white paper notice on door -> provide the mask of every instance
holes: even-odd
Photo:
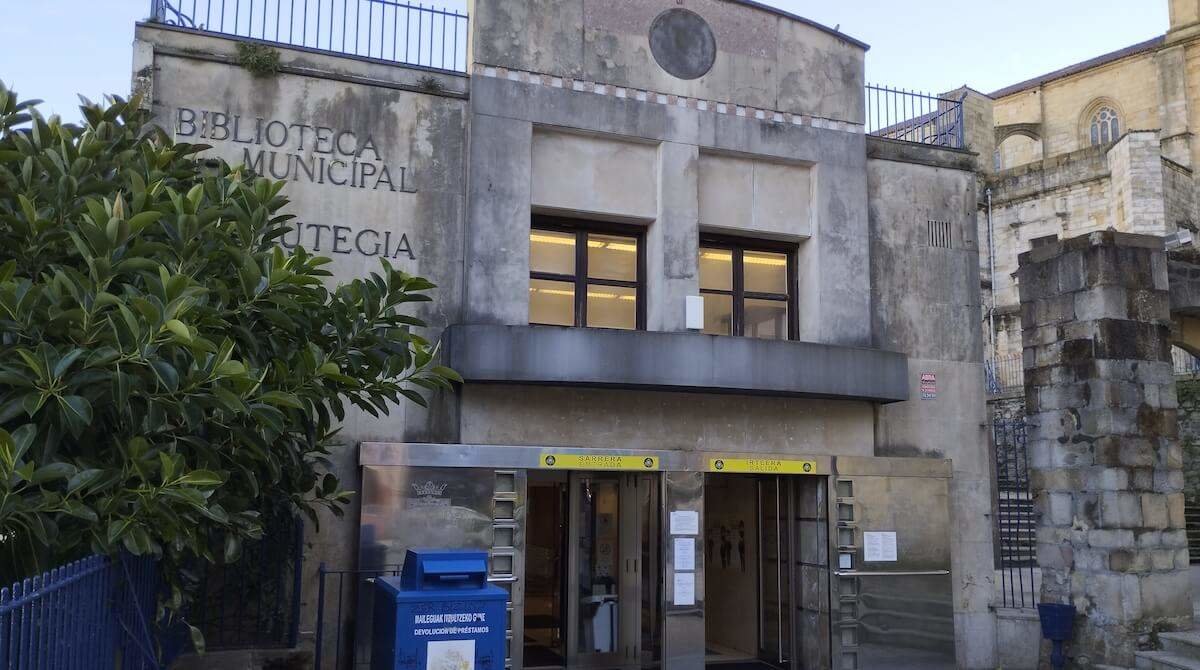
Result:
[[[695,569],[695,538],[691,537],[678,537],[674,539],[674,570],[691,571]]]
[[[673,604],[677,606],[691,606],[695,605],[695,573],[691,572],[675,572],[674,577],[674,591]]]
[[[897,532],[864,532],[864,562],[894,562],[898,561],[897,552]]]
[[[694,511],[673,511],[670,515],[670,535],[698,535],[699,529],[698,512]]]

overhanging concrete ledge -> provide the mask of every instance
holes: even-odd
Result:
[[[860,400],[887,403],[908,400],[908,359],[901,354],[879,350],[802,342],[712,336],[690,333],[673,333],[539,326],[455,325],[446,330],[445,340],[449,364],[469,383],[503,383],[620,388]]]

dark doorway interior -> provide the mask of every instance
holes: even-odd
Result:
[[[540,481],[531,477],[528,486],[528,497],[526,551],[526,582],[524,620],[524,664],[526,668],[565,668],[566,611],[562,596],[564,591],[567,526],[567,483],[565,478]]]

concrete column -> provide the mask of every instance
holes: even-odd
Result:
[[[1072,646],[1075,668],[1105,664],[1132,667],[1136,648],[1150,644],[1152,632],[1190,628],[1192,615],[1187,544],[1184,528],[1182,456],[1178,438],[1175,389],[1168,340],[1170,318],[1166,258],[1159,238],[1105,231],[1039,247],[1020,255],[1019,276],[1024,346],[1029,468],[1038,511],[1037,558],[1043,574],[1041,602],[1074,604],[1078,612]]]
[[[1162,236],[1166,234],[1166,208],[1164,194],[1163,169],[1158,133],[1151,131],[1134,131],[1128,133],[1108,151],[1107,158],[1111,173],[1110,220],[1118,231]]]
[[[686,329],[685,314],[685,297],[699,293],[698,249],[699,245],[698,198],[698,146],[664,142],[659,147],[659,161],[657,218],[650,227],[646,238],[647,254],[647,329],[653,331],[682,331]]]
[[[142,95],[139,107],[144,110],[153,112],[154,80],[154,48],[152,43],[146,41],[135,39],[133,43],[131,95]]]
[[[976,169],[980,174],[987,175],[995,172],[994,154],[996,150],[994,112],[994,101],[989,97],[970,88],[964,87],[944,95],[946,97],[963,100],[963,115],[965,148],[977,154]]]
[[[529,230],[531,215],[532,127],[531,122],[474,114],[470,131],[467,235],[464,322],[527,325],[529,318]]]

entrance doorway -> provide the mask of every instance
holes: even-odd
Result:
[[[826,478],[813,476],[708,474],[705,483],[705,591],[706,665],[722,670],[765,669],[802,670],[830,668],[829,565]]]
[[[652,665],[657,658],[659,590],[659,482],[657,474],[641,473],[530,471],[528,481],[526,536],[524,627],[524,667],[529,668],[639,668]]]

